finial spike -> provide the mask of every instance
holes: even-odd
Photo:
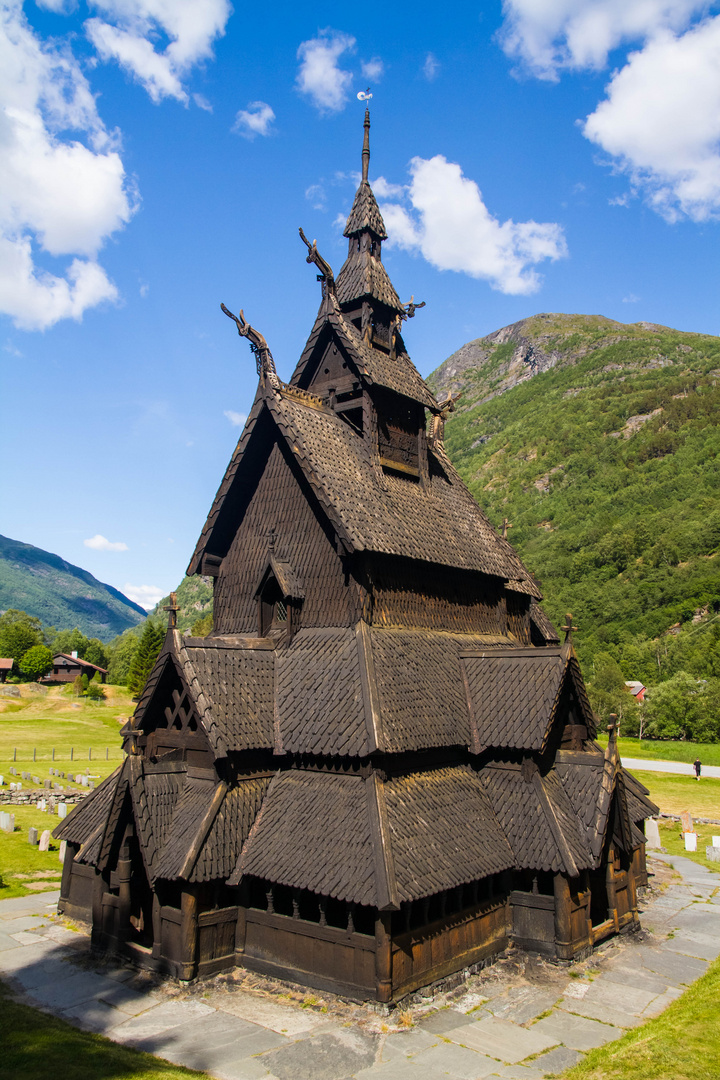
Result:
[[[368,182],[370,155],[369,141],[370,121],[369,108],[366,107],[364,123],[364,133],[362,155],[362,178],[363,182]]]

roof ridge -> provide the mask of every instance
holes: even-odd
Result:
[[[565,838],[563,829],[559,821],[550,796],[545,787],[544,778],[536,770],[533,775],[533,784],[554,838],[556,845],[565,865],[565,869],[571,877],[578,877],[580,870],[576,863],[569,846]]]
[[[400,910],[388,818],[382,782],[374,770],[365,781],[365,788],[375,869],[377,907],[381,911]]]

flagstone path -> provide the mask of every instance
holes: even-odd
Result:
[[[269,992],[241,970],[184,988],[148,974],[94,961],[88,953],[88,938],[54,916],[57,892],[0,902],[0,973],[21,999],[84,1028],[226,1080],[483,1080],[487,1078],[535,1080],[564,1071],[590,1049],[608,1042],[663,1011],[720,953],[720,876],[683,857],[654,855],[652,860],[660,878],[669,862],[680,876],[641,903],[644,932],[611,940],[587,961],[569,968],[551,964],[515,950],[453,991],[414,1004],[398,1020],[413,1024],[403,1031],[396,1017],[320,995]]]

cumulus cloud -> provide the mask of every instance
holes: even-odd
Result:
[[[250,102],[246,110],[238,110],[232,130],[246,138],[253,140],[257,135],[266,136],[271,133],[271,126],[275,118],[275,113],[269,104],[261,101]]]
[[[555,81],[561,68],[600,70],[606,65],[610,51],[620,45],[645,40],[664,30],[678,31],[686,27],[693,15],[707,8],[706,0],[504,0],[505,22],[500,37],[506,53],[519,60],[537,76]]]
[[[430,82],[434,81],[440,69],[440,63],[431,51],[426,57],[422,67],[422,73],[425,79],[426,79]]]
[[[720,213],[720,16],[707,20],[680,36],[662,32],[641,50],[631,54],[625,66],[614,74],[607,89],[607,97],[585,121],[583,129],[585,136],[613,156],[618,169],[628,174],[635,188],[642,188],[652,206],[669,221],[684,215],[699,222]]]
[[[93,0],[93,5],[102,15],[88,20],[85,25],[88,36],[103,61],[115,61],[141,84],[156,103],[168,96],[186,104],[189,99],[182,81],[194,65],[211,57],[214,40],[223,35],[231,10],[229,0],[100,0]],[[160,51],[157,46],[158,39],[169,39],[166,49]]]
[[[233,410],[224,410],[224,415],[230,422],[234,426],[239,427],[243,427],[247,419],[247,415]]]
[[[418,252],[437,269],[461,272],[489,282],[493,288],[505,293],[524,295],[534,292],[540,287],[541,279],[533,266],[546,258],[553,261],[568,254],[562,227],[555,223],[517,222],[510,220],[502,223],[489,212],[476,183],[463,175],[461,167],[438,155],[430,159],[414,158],[410,164],[411,182],[406,192],[410,208],[398,203],[384,204],[381,208],[391,241],[408,250]]]
[[[153,609],[166,594],[163,590],[158,587],[149,585],[133,585],[127,582],[122,591],[127,597],[147,610]]]
[[[0,311],[10,316],[21,329],[44,329],[64,318],[80,319],[87,309],[116,297],[118,291],[96,259],[105,240],[129,221],[137,205],[118,152],[116,135],[107,132],[97,112],[95,101],[81,68],[66,46],[40,42],[24,18],[19,0],[8,0],[0,6],[0,101],[4,121],[0,125]],[[41,253],[72,259],[64,273],[42,269]]]
[[[94,536],[83,541],[85,546],[94,550],[105,551],[128,551],[128,545],[121,541],[112,542],[105,537],[98,533]]]
[[[300,64],[296,84],[301,93],[305,94],[321,112],[336,112],[342,110],[347,102],[352,80],[351,73],[339,67],[339,61],[343,54],[354,51],[356,42],[352,36],[328,28],[320,32],[316,38],[305,41],[299,46],[297,54]]]
[[[379,82],[384,75],[385,69],[383,61],[379,57],[375,57],[361,64],[361,70],[363,77],[373,82]]]

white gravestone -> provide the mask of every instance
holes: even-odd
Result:
[[[64,803],[59,803],[57,809],[58,816],[62,819],[66,818],[68,806]]]
[[[658,849],[662,846],[659,831],[658,822],[653,818],[647,818],[645,824],[646,843],[648,848],[654,849]]]
[[[62,864],[64,862],[66,851],[66,841],[64,840],[60,842],[59,853],[59,860]]]
[[[693,832],[687,832],[684,834],[685,842],[685,850],[689,852],[693,852],[697,851],[697,833]]]
[[[50,841],[50,830],[44,830],[41,835],[39,846],[39,850],[45,852],[49,851]]]

